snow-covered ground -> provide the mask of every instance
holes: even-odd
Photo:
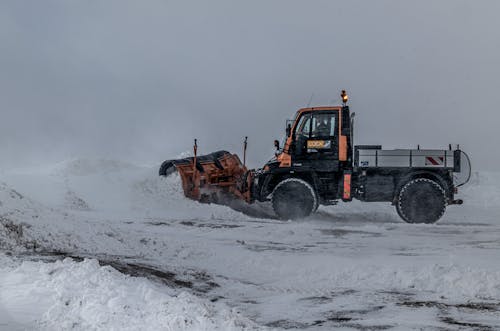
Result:
[[[86,330],[98,329],[107,330],[233,330],[251,329],[253,323],[242,317],[236,312],[185,292],[177,293],[168,287],[155,284],[143,278],[131,277],[122,274],[108,266],[100,266],[97,260],[86,259],[80,262],[67,259],[52,263],[8,261],[3,256],[0,260],[3,269],[0,278],[2,291],[1,296],[2,326],[9,330],[20,329],[65,330],[69,329]]]
[[[112,160],[77,159],[52,166],[0,172],[0,329],[57,329],[246,330],[271,328],[370,330],[397,329],[500,329],[500,173],[475,173],[471,183],[459,193],[465,205],[449,207],[445,216],[436,225],[412,225],[403,223],[389,204],[380,203],[366,204],[356,202],[321,208],[307,220],[288,222],[248,216],[224,206],[205,205],[183,198],[179,177],[158,178],[157,167],[139,166]],[[266,204],[255,207],[253,214],[271,215]]]

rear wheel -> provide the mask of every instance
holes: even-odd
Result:
[[[400,217],[405,221],[409,223],[435,223],[441,218],[445,211],[447,205],[445,192],[439,184],[432,180],[424,178],[420,178],[412,180],[403,186],[399,193],[396,205],[396,209]]]
[[[275,212],[280,219],[296,219],[303,218],[308,216],[317,209],[318,203],[315,192],[312,186],[304,180],[296,178],[289,178],[279,183],[275,188],[272,195],[272,205]]]

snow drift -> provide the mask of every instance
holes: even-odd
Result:
[[[5,257],[0,256],[0,299],[0,307],[7,307],[11,319],[16,321],[19,326],[41,330],[69,329],[76,330],[231,330],[247,330],[254,329],[255,325],[234,311],[183,292],[176,294],[168,288],[154,284],[145,279],[125,276],[109,266],[101,267],[96,260],[85,260],[79,263],[69,259],[52,263],[34,262],[23,262],[19,265],[4,266],[13,262],[7,262]]]

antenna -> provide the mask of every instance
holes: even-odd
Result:
[[[247,141],[248,137],[246,135],[245,137],[243,147],[243,165],[245,168],[246,164],[246,157],[247,145]]]
[[[197,153],[198,146],[197,143],[197,139],[194,139],[193,152],[194,155],[193,160],[193,172],[196,172]]]
[[[307,105],[306,108],[309,108],[314,96],[314,92],[312,92]]]

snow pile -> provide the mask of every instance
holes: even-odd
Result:
[[[70,210],[106,213],[112,218],[136,215],[142,217],[158,217],[170,219],[233,219],[237,218],[246,219],[246,216],[227,207],[215,205],[208,206],[185,198],[183,192],[180,178],[177,173],[165,178],[158,176],[158,167],[142,167],[115,160],[94,159],[76,159],[60,163],[54,166],[17,170],[3,174],[3,178],[8,184],[9,188],[16,188],[21,194],[46,207],[65,211]],[[0,204],[0,215],[3,211],[11,209],[11,205],[9,201],[2,207]]]
[[[148,214],[171,218],[204,220],[208,219],[231,220],[237,219],[246,220],[250,218],[226,206],[211,204],[209,205],[190,200],[185,197],[180,176],[176,173],[166,177],[160,177],[155,173],[139,178],[132,183],[134,204],[134,210],[146,212]]]
[[[78,252],[82,254],[113,254],[132,255],[149,253],[149,247],[136,243],[144,238],[134,238],[133,233],[147,229],[148,225],[143,224],[171,221],[176,222],[183,221],[194,222],[209,221],[248,220],[248,217],[225,206],[203,204],[184,198],[180,177],[176,174],[165,178],[159,177],[156,168],[133,166],[119,162],[80,159],[59,164],[55,166],[41,167],[34,169],[19,169],[3,174],[0,183],[0,248],[15,251],[24,250]],[[135,228],[122,229],[124,222],[133,223]],[[142,235],[149,238],[148,234]]]
[[[209,207],[200,203],[186,199],[183,192],[181,180],[177,173],[165,178],[158,176],[158,167],[141,167],[118,161],[78,159],[59,165],[59,176],[63,177],[66,184],[66,189],[78,198],[78,204],[99,211],[136,213],[141,216],[183,219],[187,217],[195,219],[224,219],[245,218],[245,216],[226,207],[214,205]]]
[[[32,250],[71,251],[77,248],[81,244],[98,247],[102,239],[94,233],[85,233],[89,226],[87,217],[80,215],[74,215],[63,209],[48,206],[35,200],[5,184],[0,184],[0,248],[15,251]],[[95,224],[95,231],[101,228],[106,228],[106,225]]]
[[[256,329],[254,324],[241,316],[235,311],[199,298],[184,292],[176,295],[168,288],[159,286],[145,279],[125,276],[109,266],[101,267],[96,260],[86,260],[79,262],[67,259],[53,263],[33,262],[24,262],[17,266],[5,267],[6,258],[0,256],[2,267],[0,267],[0,309],[4,308],[11,319],[26,327],[47,330],[62,329],[85,330],[213,330],[247,330]]]
[[[4,183],[0,183],[0,248],[5,249],[15,250],[19,249],[32,248],[34,242],[25,231],[31,227],[30,222],[37,222],[41,214],[45,212],[46,208],[21,194]]]

